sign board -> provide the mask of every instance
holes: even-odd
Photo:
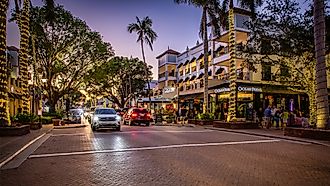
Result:
[[[251,87],[239,86],[237,89],[238,91],[243,92],[262,92],[262,88],[256,87]],[[214,89],[214,93],[230,92],[230,88],[220,88],[218,89]]]
[[[164,90],[165,95],[166,94],[171,93],[175,91],[175,88],[173,87],[165,87]]]
[[[230,88],[218,88],[220,89],[216,89],[215,88],[214,93],[216,93],[229,92],[230,90]]]

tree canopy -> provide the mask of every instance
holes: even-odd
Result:
[[[277,66],[278,70],[272,74],[272,80],[276,83],[289,86],[293,90],[305,93],[309,96],[310,104],[310,114],[311,122],[315,124],[315,93],[315,65],[316,61],[314,53],[313,19],[311,9],[304,12],[299,8],[299,4],[293,1],[281,0],[277,1],[266,1],[264,8],[256,15],[256,18],[248,23],[249,28],[251,31],[250,39],[245,48],[246,66],[255,71],[257,70],[256,65],[259,64],[267,64]]]
[[[148,79],[152,76],[151,67],[149,65],[148,72],[148,78],[144,75],[145,67],[144,63],[137,58],[115,57],[100,66],[94,68],[89,71],[89,75],[85,77],[86,85],[86,89],[89,94],[94,95],[102,95],[107,98],[120,107],[123,108],[128,102],[135,94],[142,94]]]
[[[34,67],[38,74],[37,78],[38,78],[37,84],[45,90],[52,110],[53,109],[58,100],[65,95],[75,91],[82,85],[84,77],[90,69],[98,67],[107,61],[114,53],[110,43],[103,42],[101,35],[97,32],[91,30],[85,22],[75,17],[61,6],[56,6],[52,16],[54,16],[52,20],[49,19],[49,14],[46,7],[36,7],[32,8],[30,21],[31,29],[31,33],[34,39],[35,45],[35,62]],[[41,83],[40,78],[47,79],[47,83]],[[31,52],[33,51],[31,47]]]

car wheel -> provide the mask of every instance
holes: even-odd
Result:
[[[124,119],[123,121],[123,125],[127,125],[126,121]]]
[[[146,126],[150,126],[150,122],[148,122],[147,121]]]
[[[96,126],[92,125],[92,131],[96,131]]]
[[[135,124],[131,121],[129,121],[129,126],[133,126],[131,125]]]

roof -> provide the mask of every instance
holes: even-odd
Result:
[[[174,50],[170,49],[167,50],[155,58],[158,59],[165,55],[166,54],[170,54],[179,55],[180,53]]]

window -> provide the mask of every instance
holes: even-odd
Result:
[[[204,81],[202,79],[200,82],[200,88],[204,87]]]
[[[200,69],[203,69],[204,67],[204,61],[201,61],[200,64]]]
[[[116,111],[113,109],[96,109],[95,111],[95,115],[99,115],[98,114],[100,115],[105,114],[116,114]]]
[[[172,55],[168,55],[168,62],[176,62],[176,56]]]
[[[181,70],[179,74],[181,75],[179,76],[183,76],[183,70]]]
[[[289,70],[290,69],[286,66],[281,66],[280,68],[280,72],[282,77],[290,77]]]
[[[192,67],[192,72],[195,72],[196,70],[196,66]]]
[[[271,80],[271,65],[265,64],[263,64],[262,67],[262,80],[267,80],[267,81]]]
[[[240,15],[241,14],[236,14],[235,17],[236,21],[236,25],[235,26],[239,28],[241,28],[248,29],[247,24],[248,20],[249,22],[249,18],[248,16]]]

